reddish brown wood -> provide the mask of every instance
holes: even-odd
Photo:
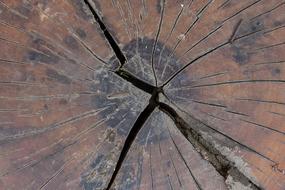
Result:
[[[285,77],[284,56],[285,48],[285,4],[284,0],[245,0],[241,1],[227,0],[86,0],[0,0],[0,189],[105,189],[109,183],[129,132],[149,103],[150,94],[139,89],[119,75],[114,70],[126,71],[144,82],[154,86],[163,86],[163,93],[159,93],[159,100],[172,108],[170,109],[157,105],[142,127],[128,153],[112,184],[112,189],[183,189],[196,190],[231,189],[235,190],[250,189],[284,190],[285,186]],[[90,8],[95,10],[126,58],[126,62],[122,65],[113,50],[115,44],[110,44],[96,20]]]

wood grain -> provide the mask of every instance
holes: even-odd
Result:
[[[143,0],[0,0],[0,189],[83,189],[87,190],[100,189],[138,189],[233,190],[254,189],[283,190],[285,186],[285,55],[285,4],[284,0]]]

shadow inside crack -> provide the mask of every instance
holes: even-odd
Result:
[[[143,128],[145,123],[153,112],[157,107],[171,118],[175,124],[177,128],[183,135],[201,155],[206,160],[215,168],[217,172],[227,180],[229,176],[233,177],[235,181],[239,181],[245,185],[249,185],[253,189],[261,189],[238,170],[232,162],[230,161],[216,149],[214,147],[211,143],[204,139],[200,133],[183,120],[173,108],[166,104],[159,101],[159,96],[163,91],[162,87],[156,87],[123,69],[127,59],[123,52],[118,45],[101,18],[96,12],[96,10],[88,0],[83,0],[92,13],[96,21],[99,25],[105,37],[115,54],[115,58],[119,61],[120,65],[115,72],[119,76],[133,85],[147,93],[152,95],[147,106],[138,117],[127,136],[114,170],[107,186],[105,190],[109,190],[112,186],[132,145],[138,134]],[[164,87],[171,80],[183,71],[189,64],[179,70],[166,81],[163,85]],[[205,55],[203,55],[195,59],[191,63],[199,59]],[[160,54],[154,50],[153,55]],[[150,55],[148,51],[147,55],[151,60]],[[206,53],[212,53],[210,51]],[[174,63],[176,62],[172,61],[170,62]],[[220,45],[224,46],[225,44]],[[163,70],[162,75],[163,77]]]
[[[173,108],[168,105],[164,103],[160,102],[159,105],[160,110],[167,114],[168,116],[172,118],[176,126],[183,135],[194,147],[204,159],[211,163],[211,164],[226,181],[230,176],[235,181],[239,182],[249,187],[254,190],[260,190],[261,188],[259,187],[247,177],[242,173],[238,170],[234,163],[228,160],[220,151],[216,149],[212,143],[207,141],[200,133],[200,132],[193,128],[181,117],[179,115]],[[204,125],[203,123],[196,120],[193,118],[194,122],[198,122],[197,126]]]

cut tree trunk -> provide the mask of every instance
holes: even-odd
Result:
[[[222,190],[226,189],[239,190],[285,190],[285,0],[0,0],[0,190],[36,189],[133,190],[137,189],[146,190]]]

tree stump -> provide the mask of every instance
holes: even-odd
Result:
[[[137,189],[182,190],[248,190],[252,189],[285,190],[285,26],[285,0],[88,0],[0,0],[0,189],[6,190],[31,189],[62,189],[107,190],[112,189],[133,190]]]

